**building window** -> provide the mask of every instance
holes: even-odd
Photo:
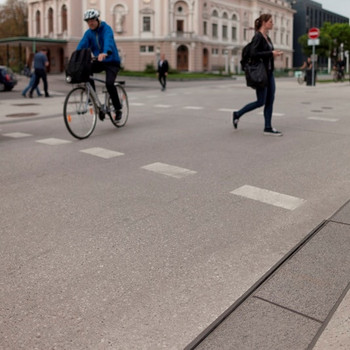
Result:
[[[203,35],[208,35],[207,30],[207,23],[205,20],[203,23]]]
[[[227,41],[228,37],[228,30],[227,25],[223,25],[222,28],[222,35],[223,39],[226,39]]]
[[[237,28],[236,27],[232,27],[232,39],[233,41],[237,40]]]
[[[49,34],[53,33],[54,29],[53,20],[53,9],[51,8],[49,8],[48,13],[48,30]]]
[[[143,32],[150,32],[151,30],[151,17],[147,16],[144,16],[143,19]]]
[[[35,20],[36,26],[35,24],[36,30],[36,34],[38,37],[41,33],[41,29],[40,31],[41,25],[40,26],[41,18],[40,11],[36,11]]]
[[[219,53],[219,49],[215,48],[212,48],[212,54],[214,55],[218,55]]]
[[[152,45],[141,45],[140,48],[140,53],[153,53],[154,51],[154,46]]]
[[[212,26],[212,37],[214,38],[218,38],[218,25],[215,23],[213,23]]]
[[[68,28],[67,23],[68,23],[67,20],[67,9],[66,5],[63,5],[61,9],[61,24],[62,32],[67,31]]]

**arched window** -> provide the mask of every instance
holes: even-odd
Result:
[[[212,13],[213,18],[214,17],[218,17],[218,11],[216,10],[215,9]]]
[[[67,9],[66,5],[63,5],[61,9],[61,24],[62,32],[63,32],[67,31],[68,27],[67,16]]]
[[[40,12],[41,11],[37,10],[35,16],[35,24],[36,32],[36,36],[39,36],[41,32],[40,30],[41,26],[40,24],[41,20],[41,17]]]
[[[225,11],[222,16],[223,19],[228,19],[228,15]]]
[[[54,29],[53,22],[53,9],[51,8],[49,8],[48,13],[48,31],[50,33],[48,34],[53,33]]]

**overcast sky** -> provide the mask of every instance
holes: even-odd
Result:
[[[314,0],[322,4],[324,9],[343,15],[350,18],[350,0]],[[0,0],[0,4],[4,4],[7,0]]]

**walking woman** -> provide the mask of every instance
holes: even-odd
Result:
[[[233,125],[235,129],[237,129],[239,120],[244,114],[260,107],[264,106],[264,117],[265,121],[264,134],[276,136],[283,136],[282,132],[277,130],[272,127],[271,123],[275,93],[275,81],[273,73],[274,69],[274,58],[282,55],[283,51],[275,50],[271,41],[272,40],[268,37],[268,33],[273,27],[272,14],[263,14],[255,20],[255,30],[256,32],[252,40],[251,51],[251,55],[252,59],[262,59],[268,75],[268,83],[266,87],[262,88],[257,88],[256,91],[257,101],[248,104],[241,109],[233,113]]]

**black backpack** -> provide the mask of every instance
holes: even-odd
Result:
[[[242,50],[241,62],[240,60],[242,70],[245,71],[245,69],[246,65],[250,62],[251,58],[251,48],[252,42],[249,42]]]
[[[86,49],[77,50],[73,52],[66,68],[66,81],[73,84],[76,83],[80,83],[88,81],[91,74],[91,50],[88,48]]]

